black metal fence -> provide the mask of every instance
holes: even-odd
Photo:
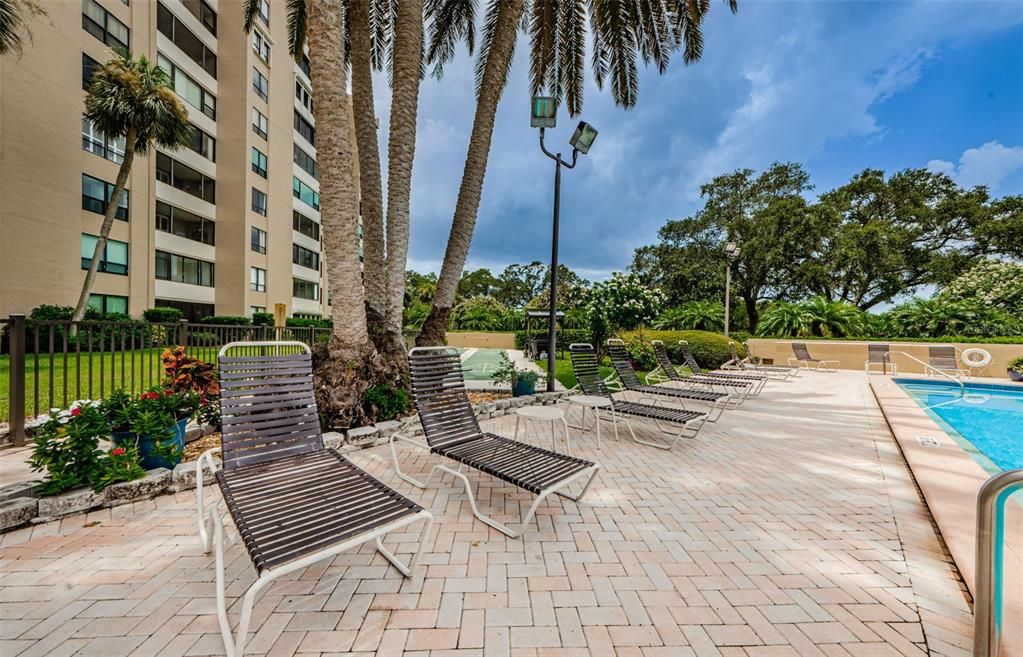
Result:
[[[309,327],[287,327],[280,329],[270,326],[195,324],[184,321],[172,323],[34,320],[19,314],[0,321],[5,355],[0,353],[0,393],[7,386],[6,394],[0,394],[0,423],[9,423],[9,438],[16,446],[25,443],[25,422],[54,408],[65,408],[78,399],[101,399],[118,389],[140,392],[160,383],[164,376],[161,356],[166,347],[186,346],[188,356],[215,363],[220,349],[226,343],[244,341],[295,340],[311,345],[329,336],[329,329]]]

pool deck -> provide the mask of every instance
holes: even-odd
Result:
[[[871,379],[871,388],[927,502],[928,506],[959,569],[972,592],[975,573],[976,545],[976,500],[979,489],[991,475],[950,436],[901,388],[889,377],[878,377]],[[1004,613],[1005,619],[1023,619],[1023,495],[1016,494],[1006,504],[1006,536],[1003,579]],[[1023,655],[1023,620],[1006,624],[1006,655]],[[1010,385],[1006,380],[976,379],[977,382]],[[899,379],[923,377],[899,377]]]
[[[297,572],[272,585],[255,605],[251,654],[280,656],[533,657],[969,657],[973,618],[960,581],[862,373],[804,373],[792,383],[770,383],[765,392],[668,452],[613,438],[608,426],[601,451],[592,437],[572,432],[574,454],[599,461],[604,468],[587,496],[579,503],[557,498],[542,503],[534,527],[520,540],[510,540],[474,519],[461,486],[447,478],[422,492],[401,481],[392,470],[386,445],[355,452],[350,459],[433,511],[436,519],[415,577],[405,580],[369,546]],[[215,609],[212,556],[201,553],[195,531],[194,493],[186,492],[0,534],[0,653],[6,657],[223,655]],[[522,513],[533,497],[476,472],[481,506],[505,522]],[[237,623],[238,597],[256,576],[231,524],[227,555],[228,602]],[[437,457],[408,451],[406,464],[416,477],[427,473]],[[484,429],[512,435],[513,416],[486,420]],[[412,553],[411,535],[399,535],[387,542],[402,556]],[[634,422],[635,431],[653,435],[651,425]]]

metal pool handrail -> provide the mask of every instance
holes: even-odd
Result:
[[[889,354],[900,354],[921,365],[925,368],[925,373],[929,370],[955,383],[959,386],[962,393],[965,393],[965,385],[960,379],[953,377],[923,361],[903,351],[896,350],[894,351],[890,351]]]
[[[998,584],[1001,580],[1003,560],[1004,520],[1004,507],[1009,496],[1018,490],[1023,490],[1023,469],[1002,472],[992,477],[982,485],[977,497],[977,527],[974,624],[974,657],[999,657],[1002,623],[1001,613],[1002,593]]]

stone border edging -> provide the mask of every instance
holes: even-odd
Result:
[[[52,521],[74,514],[112,507],[191,489],[195,487],[195,461],[182,462],[172,470],[161,468],[149,471],[145,478],[111,485],[98,494],[87,488],[77,489],[55,496],[37,498],[24,495],[32,490],[29,483],[12,486],[17,490],[6,498],[0,497],[0,534],[26,524],[38,524]],[[417,415],[401,421],[387,421],[342,432],[324,432],[325,445],[344,453],[354,452],[386,443],[392,434],[399,431],[410,436],[422,435],[423,431]],[[497,400],[474,406],[477,419],[483,420],[502,416],[516,408],[532,405],[550,405],[575,392],[569,391],[557,391]],[[207,470],[204,477],[204,483],[213,483],[213,477]]]

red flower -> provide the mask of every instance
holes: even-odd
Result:
[[[144,400],[153,400],[159,398],[159,394],[155,392],[146,392],[139,397]]]
[[[81,409],[80,407],[76,407],[70,410],[70,415],[73,416],[77,416],[81,413]]]
[[[111,455],[114,456],[120,456],[124,454],[125,454],[125,449],[122,447],[118,447],[113,450],[112,449]]]
[[[174,391],[170,389],[166,389],[164,392],[164,395],[167,396],[172,396],[174,393]]]

